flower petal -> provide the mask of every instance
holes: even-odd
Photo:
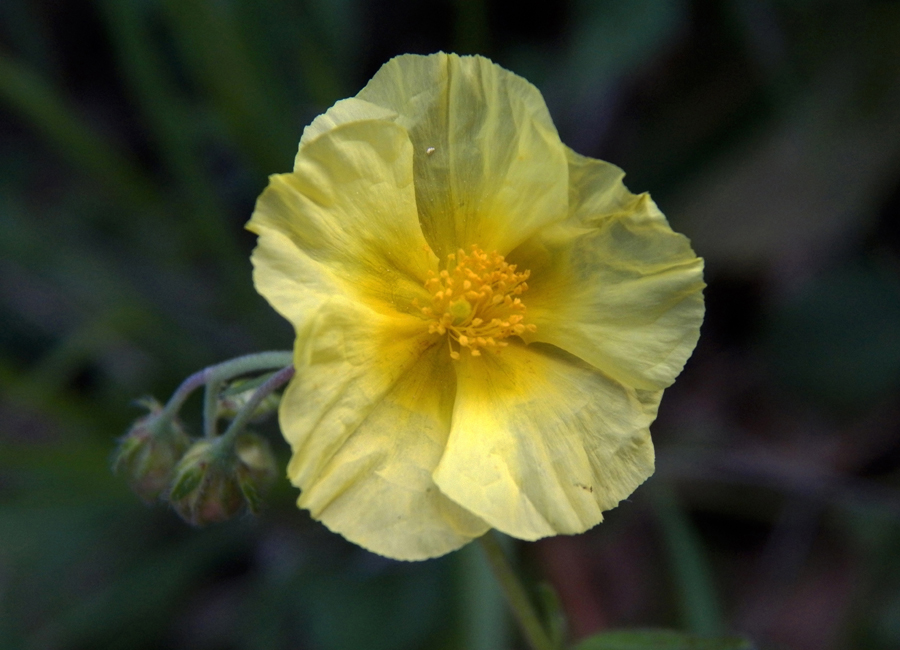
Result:
[[[297,503],[335,532],[372,551],[395,559],[418,560],[441,555],[460,547],[486,531],[489,526],[445,497],[435,486],[431,475],[443,452],[448,433],[456,381],[445,349],[434,343],[434,336],[423,333],[421,320],[407,315],[385,316],[340,297],[324,304],[316,313],[307,332],[298,337],[295,359],[297,374],[284,395],[279,413],[282,431],[294,452],[288,470],[291,481],[303,491]]]
[[[398,117],[395,112],[355,97],[351,97],[337,102],[324,113],[316,117],[311,124],[305,127],[299,144],[299,150],[311,140],[341,124],[352,122],[376,119],[381,120],[393,121]]]
[[[655,416],[661,393],[636,392],[612,380],[572,356],[550,346],[539,344],[527,346],[509,346],[500,355],[462,356],[457,366],[458,384],[452,427],[446,450],[433,477],[443,493],[496,528],[514,537],[531,540],[555,534],[581,532],[602,521],[602,512],[616,506],[653,472],[654,457],[648,427]]]
[[[440,53],[428,56],[406,55],[394,58],[384,65],[355,99],[397,113],[396,122],[407,129],[414,148],[417,205],[424,235],[441,259],[447,254],[476,243],[484,250],[505,254],[541,226],[565,217],[568,197],[566,155],[540,92],[527,81],[484,58]],[[355,111],[342,111],[328,119],[346,119]]]
[[[304,259],[302,264],[308,271],[304,277],[318,276],[317,286],[326,284],[344,293],[372,300],[380,311],[411,311],[409,304],[416,297],[430,298],[423,286],[428,271],[436,268],[437,260],[427,245],[418,222],[413,185],[412,148],[404,128],[389,122],[370,120],[340,125],[315,138],[299,150],[294,173],[272,176],[268,187],[259,199],[253,216],[247,227],[258,234],[274,231],[288,238]],[[282,313],[297,310],[291,302],[302,299],[289,292],[280,292],[271,286],[257,284],[258,291],[268,298],[281,295],[281,301],[272,304]],[[307,280],[295,281],[298,295],[304,290]],[[268,259],[268,255],[257,255],[257,267]],[[285,267],[278,272],[291,275],[291,268]],[[274,275],[257,273],[257,280]]]
[[[576,355],[623,384],[646,390],[662,389],[672,383],[696,345],[704,312],[703,295],[703,261],[694,254],[686,237],[673,232],[660,211],[646,193],[635,197],[621,183],[623,173],[616,166],[570,153],[571,217],[564,223],[545,228],[509,255],[509,260],[530,271],[529,290],[524,299],[528,307],[528,322],[537,325],[536,333],[527,335],[527,340],[548,342]]]
[[[274,229],[260,229],[258,242],[251,255],[254,285],[257,291],[285,318],[298,330],[302,329],[312,310],[331,296],[345,291],[328,270],[305,254],[289,237]]]

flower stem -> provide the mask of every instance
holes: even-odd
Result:
[[[205,384],[219,383],[227,379],[252,372],[287,366],[292,363],[292,353],[288,351],[272,351],[243,356],[212,366],[203,369],[185,379],[172,396],[164,408],[164,414],[171,417],[176,414],[192,392]]]
[[[492,530],[478,539],[491,568],[493,573],[501,587],[526,639],[532,650],[556,650],[522,584],[512,567],[496,536]]]
[[[222,379],[214,378],[210,378],[206,385],[204,396],[203,418],[204,436],[208,438],[214,438],[218,433],[218,420],[217,416],[218,406],[218,399],[223,383]]]
[[[238,412],[222,436],[223,444],[228,444],[244,427],[254,414],[257,408],[266,397],[289,381],[293,376],[295,371],[293,365],[288,365],[277,372],[259,386],[250,398]]]

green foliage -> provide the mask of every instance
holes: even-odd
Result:
[[[540,583],[537,587],[538,604],[543,618],[543,623],[553,647],[560,648],[564,647],[568,631],[565,611],[557,593],[549,583]]]
[[[767,344],[782,383],[809,400],[851,414],[864,412],[900,388],[900,295],[900,271],[875,261],[835,269],[812,282],[792,301],[773,311],[767,334]]]
[[[133,209],[139,208],[153,201],[153,189],[144,175],[120,148],[101,136],[89,125],[77,117],[77,112],[41,75],[24,64],[16,62],[5,56],[0,56],[0,96],[8,106],[13,108],[51,143],[73,166],[86,170],[105,184]]]
[[[725,632],[724,617],[713,579],[712,572],[702,542],[669,487],[656,484],[653,489],[653,503],[662,533],[683,623],[688,630],[702,636],[712,636]]]
[[[634,631],[615,631],[603,633],[581,641],[573,650],[753,650],[753,646],[749,641],[735,637],[718,637],[714,638],[687,634],[673,631],[636,630]]]
[[[412,650],[421,646],[434,631],[433,624],[440,618],[442,602],[442,565],[431,566],[401,565],[368,574],[361,572],[354,574],[332,573],[314,577],[307,581],[302,598],[308,609],[310,632],[316,646],[328,650],[341,650],[345,648],[365,647],[374,650]]]
[[[761,337],[739,351],[716,342],[695,362],[729,386],[764,374],[762,396],[800,395],[833,430],[832,413],[862,421],[846,441],[816,440],[816,449],[839,449],[832,482],[766,481],[753,474],[731,493],[708,481],[700,491],[736,519],[764,529],[777,528],[777,508],[750,490],[800,491],[820,497],[832,546],[850,545],[853,584],[836,648],[900,648],[897,484],[890,432],[878,439],[879,422],[890,420],[900,364],[897,259],[888,242],[873,255],[859,255],[867,231],[897,176],[898,3],[841,0],[710,3],[663,0],[545,3],[510,12],[494,1],[453,0],[453,30],[435,39],[433,21],[421,20],[401,39],[410,6],[399,2],[393,15],[361,0],[81,0],[66,2],[0,1],[0,624],[0,649],[145,648],[479,649],[513,647],[512,628],[499,593],[475,547],[440,561],[411,565],[384,562],[347,545],[295,509],[295,490],[279,479],[260,516],[203,530],[190,529],[160,507],[145,507],[109,469],[114,442],[139,414],[129,403],[138,394],[168,395],[189,373],[230,356],[290,344],[291,330],[252,290],[249,237],[241,231],[267,175],[289,170],[302,127],[335,100],[355,93],[385,56],[411,49],[459,49],[489,54],[542,87],[564,140],[582,154],[600,154],[627,169],[633,190],[648,190],[709,261],[710,272],[757,272],[768,284]],[[692,401],[666,394],[659,424],[660,470],[674,472],[644,510],[644,490],[596,532],[594,551],[626,520],[661,539],[662,561],[646,560],[634,581],[647,607],[621,615],[628,623],[677,625],[693,633],[611,631],[581,642],[577,650],[624,648],[750,649],[744,641],[719,639],[739,617],[741,593],[732,576],[713,572],[730,559],[691,518],[703,500],[680,483],[706,471],[705,459],[732,447],[746,426],[724,418],[737,407],[708,388]],[[548,594],[542,608],[558,643],[565,636],[559,613],[578,611],[561,589],[562,606]],[[680,427],[703,439],[706,448],[683,450],[687,472],[671,470]],[[779,449],[787,426],[780,422],[753,444]],[[272,426],[259,429],[271,439],[283,475],[287,448]],[[561,25],[548,37],[520,25],[527,19]],[[851,465],[871,447],[884,451],[868,464]],[[730,569],[746,569],[748,550],[740,548]],[[752,361],[740,367],[721,364],[744,355]],[[193,435],[202,434],[198,416],[186,424]],[[593,588],[611,594],[615,585],[600,581]],[[605,602],[616,626],[616,603]],[[226,398],[253,386],[225,390]]]

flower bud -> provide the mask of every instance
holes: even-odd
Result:
[[[178,514],[187,522],[197,526],[228,520],[242,508],[244,501],[233,470],[233,451],[224,449],[219,439],[204,439],[194,443],[175,468],[169,498],[171,504]]]
[[[196,526],[225,521],[236,515],[246,506],[254,513],[260,509],[262,492],[270,485],[276,474],[275,459],[265,439],[250,433],[245,433],[232,442],[222,438],[197,441],[188,451],[175,468],[169,499],[176,512],[186,521]]]
[[[132,489],[143,500],[148,503],[154,502],[169,484],[172,470],[190,445],[190,438],[177,418],[164,415],[162,405],[152,398],[147,398],[140,403],[150,410],[149,414],[137,420],[120,440],[112,462],[114,473],[124,476]]]
[[[250,433],[245,433],[236,440],[236,453],[238,457],[237,475],[239,484],[251,512],[256,513],[261,509],[261,495],[271,486],[278,474],[277,463],[268,441],[263,437]]]

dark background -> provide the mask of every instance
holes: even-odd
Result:
[[[248,257],[254,238],[242,229],[270,173],[289,171],[303,125],[339,98],[355,94],[386,59],[403,52],[483,53],[541,88],[565,143],[624,167],[632,191],[648,191],[707,263],[707,316],[699,346],[676,385],[667,391],[654,432],[659,457],[657,474],[588,534],[513,545],[538,596],[551,584],[568,616],[573,640],[605,627],[664,626],[704,633],[738,630],[771,650],[897,649],[900,639],[900,2],[849,0],[610,1],[414,0],[1,0],[0,5],[0,649],[162,648],[231,649],[484,649],[522,646],[475,546],[435,561],[411,564],[388,561],[351,546],[293,507],[294,490],[281,480],[262,515],[200,530],[191,529],[164,507],[145,507],[108,470],[114,441],[140,413],[131,400],[150,393],[164,400],[184,377],[203,366],[244,353],[292,346],[292,330],[253,291]],[[272,423],[265,430],[285,463],[288,453]],[[185,415],[199,429],[199,401],[191,401]]]

